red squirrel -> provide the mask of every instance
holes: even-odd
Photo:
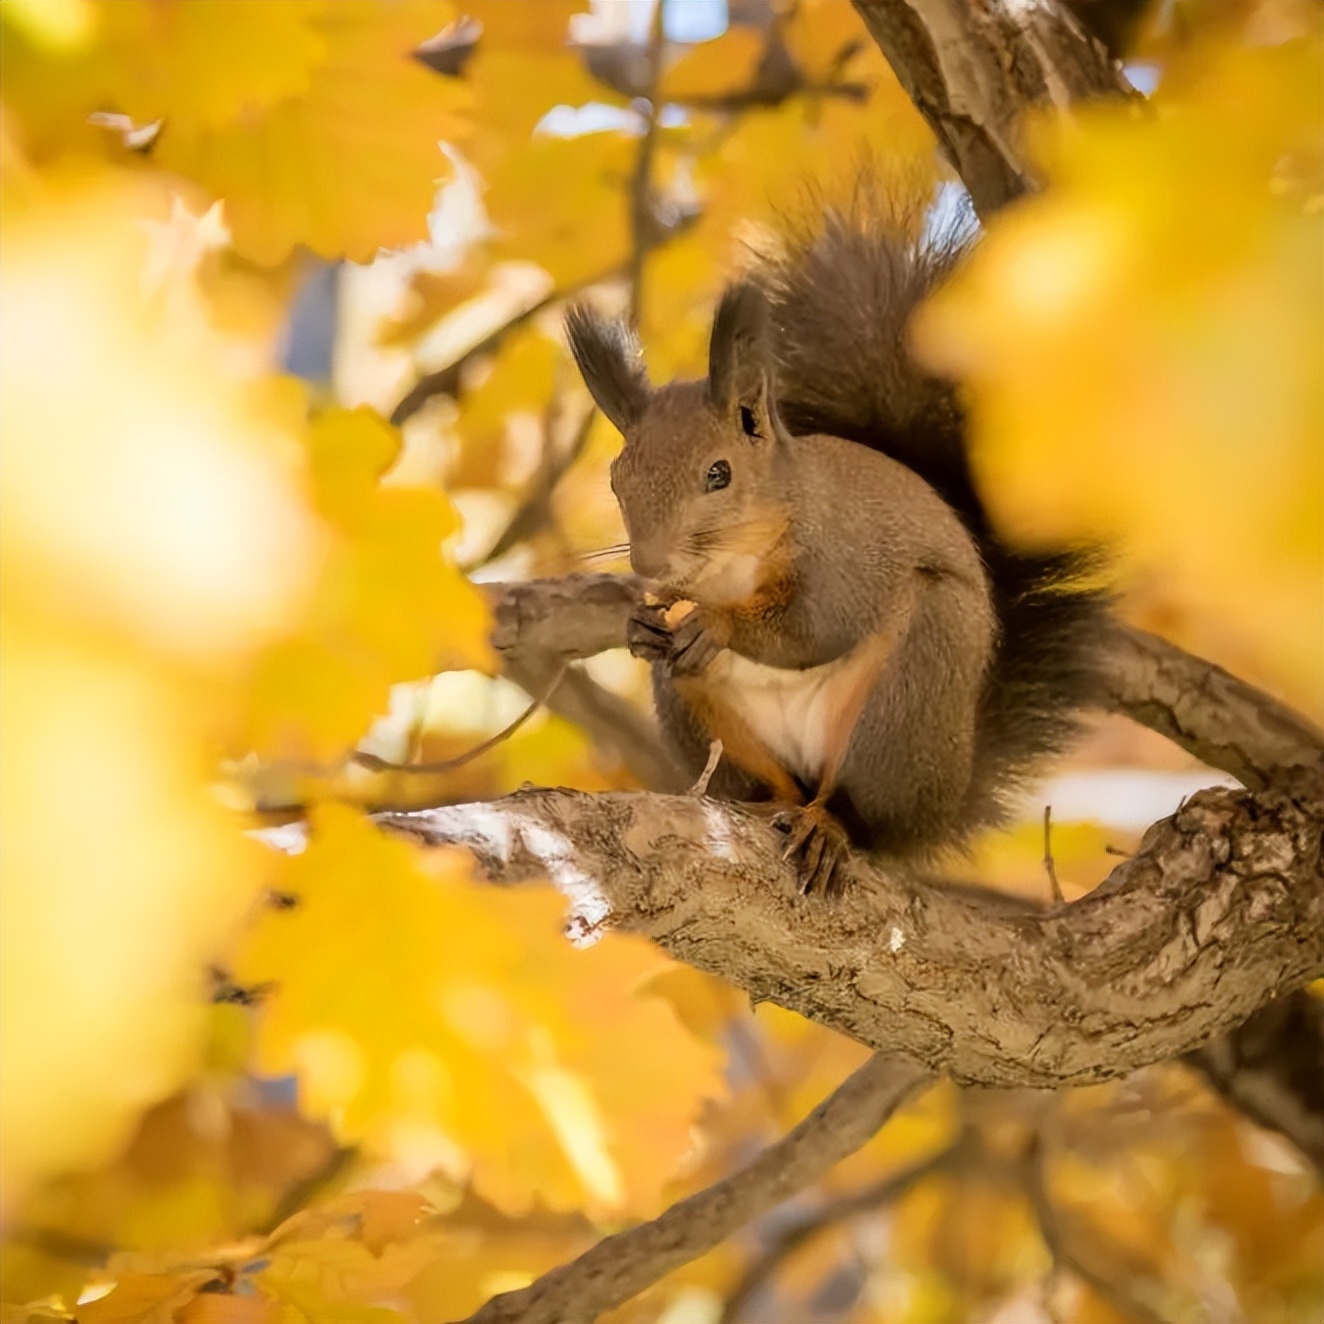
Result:
[[[906,329],[912,312],[962,253],[958,243],[911,238],[875,211],[830,212],[725,292],[713,320],[707,379],[650,386],[633,333],[580,304],[567,315],[568,341],[591,395],[625,439],[610,476],[627,527],[632,567],[653,589],[630,620],[630,650],[651,660],[658,720],[677,758],[697,775],[715,738],[725,751],[709,786],[713,795],[742,800],[772,799],[792,808],[788,847],[806,891],[832,890],[848,844],[895,857],[927,856],[1006,816],[1009,800],[1045,758],[1069,742],[1100,684],[1094,649],[1107,609],[1106,594],[1082,581],[1093,566],[1088,554],[1065,549],[1033,554],[1012,550],[994,533],[970,476],[962,411],[953,385],[924,372],[907,352]]]

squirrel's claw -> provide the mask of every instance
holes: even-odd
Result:
[[[784,861],[796,858],[801,894],[839,895],[843,884],[838,868],[848,852],[848,840],[844,829],[821,804],[813,803],[805,807],[788,811],[790,819],[790,834],[783,852]]]
[[[671,672],[675,675],[697,675],[706,670],[724,646],[705,625],[700,612],[696,610],[677,625],[672,632]]]
[[[640,604],[634,610],[627,624],[626,641],[631,654],[650,662],[666,662],[671,658],[673,650],[672,632],[664,620],[664,607]]]
[[[631,654],[651,662],[666,664],[673,675],[688,676],[698,675],[706,669],[725,645],[706,627],[701,613],[696,608],[674,625],[667,621],[668,608],[661,605],[644,603],[635,608],[627,624],[627,645]]]

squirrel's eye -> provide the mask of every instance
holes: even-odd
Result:
[[[705,491],[710,492],[726,488],[730,483],[732,475],[729,463],[724,460],[715,461],[707,472],[705,480]]]
[[[742,429],[747,437],[758,440],[761,436],[757,427],[757,420],[753,410],[746,406],[741,406],[739,412]]]

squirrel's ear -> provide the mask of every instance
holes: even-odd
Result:
[[[712,404],[722,416],[731,416],[739,409],[745,434],[754,438],[782,435],[773,395],[773,368],[769,344],[769,312],[766,295],[756,284],[746,281],[733,286],[726,291],[715,314],[709,349],[709,393]]]
[[[737,404],[761,394],[767,374],[767,337],[768,309],[765,295],[754,283],[745,281],[728,288],[721,300],[714,318],[709,347],[709,390],[712,403],[723,414],[729,413]]]
[[[604,318],[585,304],[575,304],[567,311],[566,328],[570,348],[586,385],[596,404],[622,434],[641,417],[651,393],[636,337],[622,322]]]

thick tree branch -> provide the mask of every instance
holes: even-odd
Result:
[[[911,1094],[931,1079],[921,1068],[876,1057],[870,1059],[801,1123],[741,1171],[676,1204],[654,1220],[605,1239],[573,1261],[553,1270],[526,1288],[492,1298],[464,1324],[584,1324],[634,1296],[676,1268],[708,1251],[753,1217],[820,1179],[831,1167],[865,1143]]]
[[[1213,664],[1184,651],[1151,633],[1119,625],[1107,641],[1109,696],[1113,710],[1155,730],[1211,766],[1231,774],[1248,787],[1259,788],[1287,776],[1299,775],[1317,786],[1324,780],[1324,734],[1298,713]]]
[[[1191,1051],[1245,1021],[1268,1000],[1301,987],[1324,971],[1318,936],[1324,920],[1324,891],[1320,885],[1320,811],[1316,798],[1283,792],[1204,791],[1148,833],[1142,848],[1093,893],[1069,905],[1031,914],[996,897],[925,883],[855,857],[846,865],[848,895],[836,905],[801,897],[780,854],[780,835],[762,814],[698,798],[534,790],[484,804],[378,816],[381,826],[425,844],[466,844],[494,882],[547,877],[571,899],[570,936],[588,942],[609,925],[644,934],[679,959],[870,1045],[975,1085],[1052,1087],[1097,1082]]]
[[[963,179],[981,218],[1038,186],[1022,147],[1019,122],[1025,109],[1035,106],[1066,107],[1083,99],[1127,93],[1128,86],[1101,43],[1090,34],[1071,11],[1054,0],[982,0],[852,0],[855,7],[911,98],[933,129],[946,156]]]

